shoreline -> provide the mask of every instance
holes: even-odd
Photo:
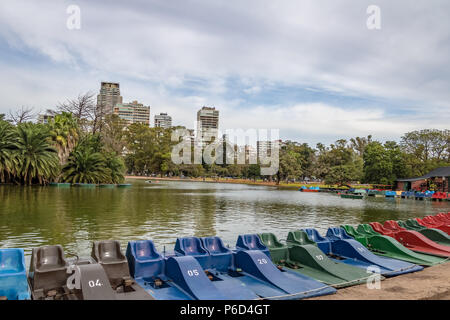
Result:
[[[400,275],[395,277],[385,279],[380,282],[380,289],[368,289],[366,283],[346,288],[339,289],[336,294],[325,296],[310,298],[305,300],[450,300],[450,262],[445,263],[425,268],[424,270],[412,273]]]
[[[133,176],[125,176],[125,179],[151,180],[164,181],[171,181],[194,182],[217,183],[243,184],[250,185],[272,186],[275,187],[300,188],[294,184],[288,185],[290,184],[281,184],[277,185],[276,182],[255,181],[243,179],[228,179],[222,178],[218,179],[208,178],[189,178],[167,177],[155,177]]]
[[[157,177],[135,176],[125,176],[125,179],[151,180],[164,181],[171,181],[194,182],[219,183],[241,184],[250,185],[268,186],[282,188],[294,189],[298,189],[302,186],[318,186],[322,188],[335,188],[335,186],[329,186],[319,183],[287,183],[283,182],[278,184],[274,181],[268,181],[241,179],[231,179],[221,178],[217,179],[209,178],[190,178],[168,177]],[[367,185],[357,185],[360,186],[365,186],[370,187]]]

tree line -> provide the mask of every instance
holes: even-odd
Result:
[[[319,142],[315,147],[294,141],[285,141],[281,143],[279,151],[279,170],[275,176],[261,176],[261,164],[174,164],[171,160],[172,147],[176,142],[171,141],[172,131],[178,127],[166,129],[150,127],[144,124],[128,124],[115,115],[99,114],[95,107],[94,94],[88,93],[59,104],[55,110],[46,110],[54,117],[46,124],[38,124],[30,122],[31,109],[23,108],[11,114],[8,122],[4,115],[0,116],[0,182],[9,182],[21,184],[45,184],[53,181],[79,183],[117,183],[123,181],[125,174],[147,176],[151,175],[197,177],[226,177],[250,179],[267,179],[278,182],[303,181],[307,180],[322,181],[330,185],[344,185],[354,183],[362,183],[392,185],[397,178],[420,176],[435,168],[450,165],[450,130],[426,129],[405,133],[399,142],[393,141],[380,142],[372,139],[372,136],[341,139],[327,146]]]
[[[89,93],[77,98],[58,105],[57,110],[47,110],[52,116],[47,123],[34,123],[30,121],[33,117],[31,108],[22,108],[14,113],[10,113],[10,119],[7,120],[5,115],[0,115],[0,182],[27,185],[37,184],[44,185],[51,182],[86,183],[121,183],[124,179],[125,167],[122,155],[116,152],[107,138],[100,129],[103,125],[107,125],[110,121],[104,117],[99,117],[96,113],[93,94]],[[107,132],[107,127],[102,131]]]

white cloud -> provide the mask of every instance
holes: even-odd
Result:
[[[252,94],[256,94],[261,92],[261,87],[259,86],[254,86],[247,88],[243,90],[246,93],[251,95]]]
[[[152,114],[165,111],[171,113],[175,122],[191,126],[197,109],[203,105],[214,105],[221,109],[222,124],[245,127],[268,127],[272,125],[301,137],[314,132],[316,136],[364,135],[376,131],[382,136],[396,136],[410,129],[447,126],[450,96],[449,36],[450,22],[447,16],[450,6],[449,1],[378,1],[382,16],[382,30],[372,32],[366,28],[366,9],[370,1],[323,1],[320,5],[314,0],[276,2],[268,0],[224,1],[207,2],[195,0],[175,1],[111,1],[107,2],[77,1],[81,9],[81,30],[67,30],[66,25],[66,7],[73,2],[43,0],[36,2],[7,0],[0,3],[0,45],[9,46],[8,52],[0,53],[2,76],[0,83],[0,112],[19,105],[35,105],[43,108],[87,90],[98,90],[100,80],[120,81],[125,101],[137,99],[152,106]],[[324,101],[316,104],[294,101],[273,105],[253,102],[252,98],[264,93],[265,85],[305,88],[311,92],[332,91],[338,95],[373,98],[414,111],[401,117],[384,105],[368,111],[363,105],[349,108],[338,101]],[[237,79],[245,96],[229,94],[229,79]],[[12,50],[28,56],[29,64],[21,65],[16,58],[7,56]],[[40,65],[41,61],[50,64],[49,70]]]

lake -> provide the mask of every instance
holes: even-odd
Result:
[[[218,183],[161,181],[149,184],[142,180],[130,180],[131,188],[87,188],[29,187],[0,185],[0,248],[13,247],[25,248],[28,261],[32,247],[50,244],[62,244],[68,257],[74,254],[82,256],[90,255],[92,240],[115,239],[121,241],[123,252],[129,240],[153,239],[159,250],[171,251],[177,237],[218,235],[233,248],[239,233],[273,232],[281,239],[285,239],[289,230],[313,226],[323,233],[330,226],[412,218],[450,210],[450,202],[419,201],[407,199],[367,198],[363,200],[343,199],[334,194],[322,193],[305,193],[273,187]]]

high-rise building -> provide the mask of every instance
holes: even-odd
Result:
[[[247,164],[252,164],[256,163],[257,159],[257,153],[254,147],[250,145],[246,145],[244,146],[245,162]]]
[[[41,124],[48,124],[50,120],[54,118],[54,116],[53,115],[45,114],[39,114],[38,117],[37,122]]]
[[[145,106],[137,101],[134,101],[130,103],[124,103],[126,104],[120,103],[116,104],[113,109],[113,113],[118,115],[120,119],[127,120],[128,124],[137,123],[142,123],[150,126],[150,106]]]
[[[281,140],[276,140],[272,141],[257,141],[257,157],[259,161],[263,155],[268,156],[266,157],[271,157],[272,149],[277,147],[279,148],[282,142]]]
[[[167,129],[171,127],[172,127],[172,118],[166,113],[160,113],[159,115],[155,115],[154,118],[154,125],[155,127],[159,127]]]
[[[120,87],[119,83],[101,82],[101,86],[99,95],[97,95],[97,112],[103,116],[109,114],[113,113],[114,108],[116,104],[122,104],[122,97],[120,94]]]
[[[211,136],[218,138],[219,116],[219,111],[214,108],[216,107],[204,107],[197,112],[197,138],[203,147],[207,142],[212,141]]]

